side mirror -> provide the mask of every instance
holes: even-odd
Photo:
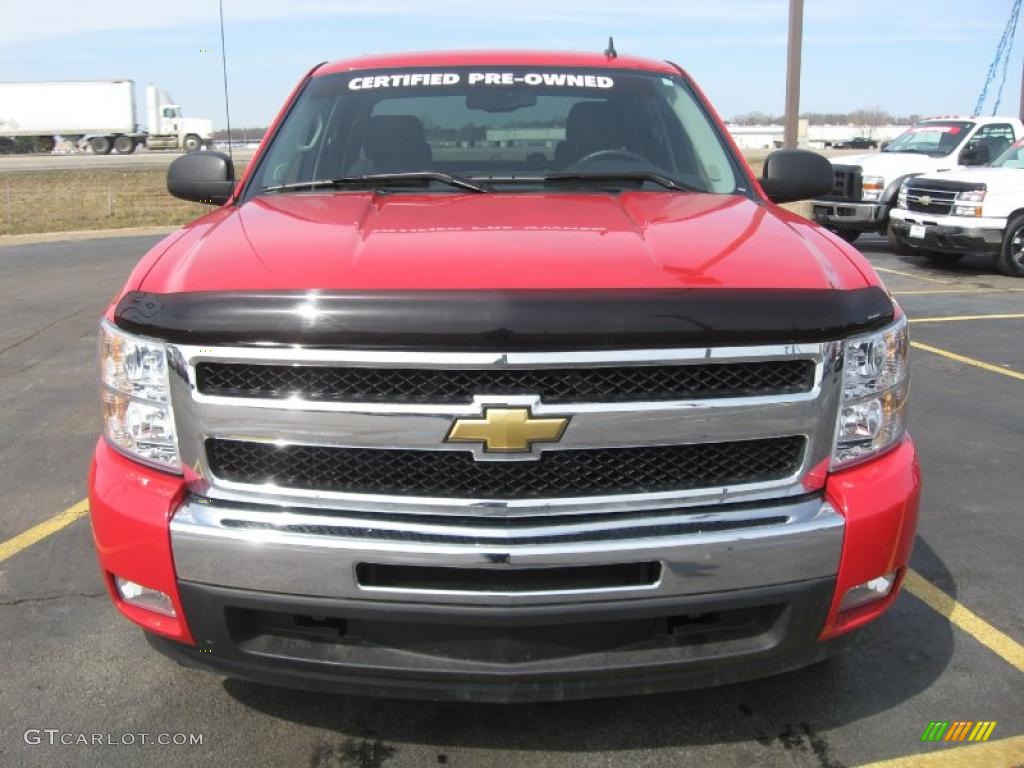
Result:
[[[990,161],[988,149],[987,145],[976,142],[972,142],[966,146],[960,155],[960,164],[965,165],[973,166],[980,165],[985,165]]]
[[[763,173],[760,183],[766,195],[774,202],[779,203],[799,201],[825,195],[832,191],[835,181],[835,176],[831,163],[824,157],[808,150],[791,149],[775,151],[769,154],[764,162]]]
[[[167,190],[174,196],[185,200],[216,205],[221,205],[230,199],[234,189],[235,181],[233,163],[226,154],[212,151],[188,153],[174,160],[169,167],[167,177]]]

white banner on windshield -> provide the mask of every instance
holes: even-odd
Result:
[[[510,86],[521,85],[570,88],[609,89],[614,87],[614,79],[608,76],[588,74],[529,72],[531,73],[497,72],[467,72],[464,81],[462,73],[443,72],[431,73],[407,73],[356,77],[349,81],[348,86],[349,90],[361,90],[406,87],[425,87],[452,86],[464,83],[474,86]]]

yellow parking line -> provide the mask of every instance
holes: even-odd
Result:
[[[862,765],[860,768],[975,768],[980,765],[989,768],[1013,768],[1021,765],[1024,758],[1024,736],[1017,736],[986,743],[966,745],[953,748],[941,748],[931,751],[932,745],[921,745],[922,752],[916,754]]]
[[[951,285],[950,281],[921,275],[913,273],[875,266],[874,267],[875,271],[907,277],[947,285]]]
[[[1009,313],[1005,314],[971,315],[951,316],[947,316],[920,318],[910,318],[909,323],[929,323],[978,320],[1019,319],[1024,319],[1024,313]]]
[[[986,294],[1007,293],[1024,292],[1024,288],[974,288],[972,289],[941,289],[919,290],[891,290],[892,295],[923,295],[946,294]]]
[[[915,348],[934,353],[952,360],[976,367],[991,372],[996,373],[1024,381],[1024,373],[961,355],[926,344],[914,341],[910,345]]]
[[[84,499],[58,514],[0,544],[0,562],[2,562],[72,523],[87,514],[89,510],[88,500]]]
[[[915,571],[909,569],[903,583],[904,588],[931,608],[946,617],[950,622],[969,634],[976,640],[997,654],[1019,671],[1024,672],[1024,646],[1009,636],[982,619]]]

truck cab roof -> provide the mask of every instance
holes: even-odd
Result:
[[[917,122],[921,123],[958,121],[971,122],[980,125],[984,124],[1003,123],[1011,122],[1018,125],[1022,124],[1018,118],[1007,116],[976,116],[952,115],[941,117],[928,117]]]
[[[682,70],[669,62],[620,54],[614,57],[599,53],[586,52],[519,50],[469,50],[465,51],[440,51],[415,53],[377,54],[339,60],[322,64],[313,73],[313,77],[356,70],[417,67],[471,66],[475,65],[502,66],[553,66],[643,70],[678,75]]]

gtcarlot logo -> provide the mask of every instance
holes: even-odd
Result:
[[[947,741],[972,741],[979,742],[988,741],[997,723],[996,721],[931,721],[924,731],[920,740],[924,742]]]
[[[146,732],[124,733],[90,733],[63,731],[59,729],[27,729],[23,735],[24,742],[29,745],[100,746],[197,746],[203,744],[204,733],[155,733]]]

